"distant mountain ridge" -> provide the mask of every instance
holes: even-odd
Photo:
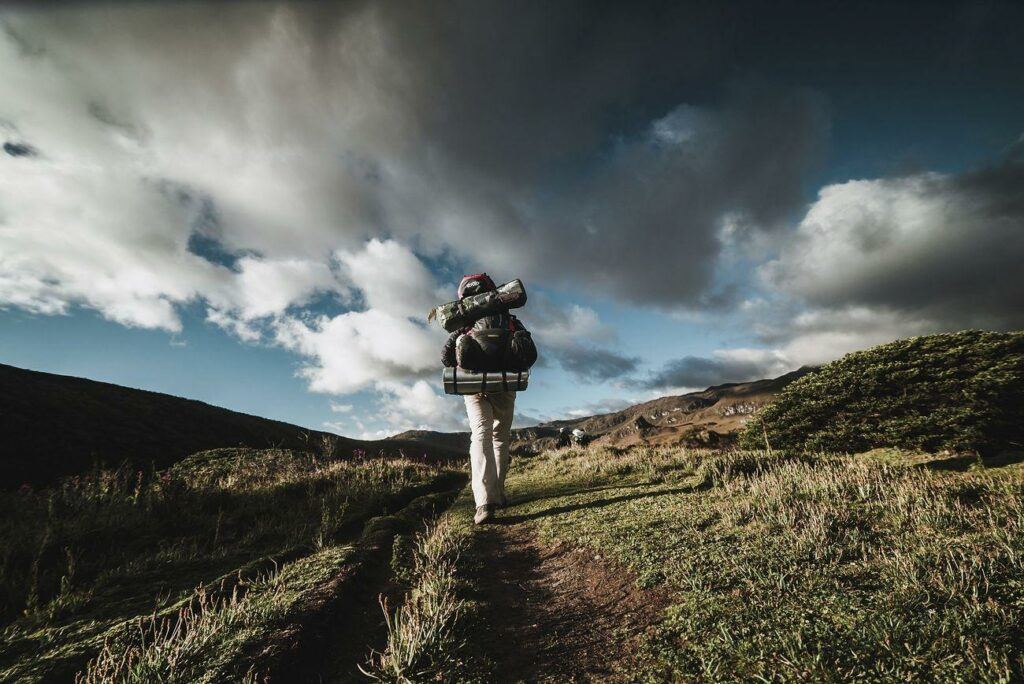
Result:
[[[141,467],[166,467],[191,454],[218,447],[276,447],[316,451],[328,433],[313,431],[291,424],[237,412],[199,401],[75,377],[33,371],[0,364],[0,489],[14,489],[25,483],[36,485],[46,484],[66,475],[84,472],[96,464],[108,467],[127,461]],[[336,453],[345,457],[360,449],[370,454],[403,452],[411,456],[445,460],[466,453],[405,438],[367,441],[331,436],[336,442]]]
[[[336,454],[346,458],[359,450],[369,454],[403,454],[435,460],[464,458],[469,448],[469,434],[411,430],[378,441],[356,440],[234,411],[189,399],[80,378],[22,369],[0,364],[0,488],[10,490],[26,483],[34,486],[51,483],[63,476],[84,472],[96,465],[111,467],[127,461],[139,467],[166,467],[198,451],[222,447],[274,447],[318,451],[324,437],[335,440]],[[770,401],[789,383],[814,369],[803,368],[773,379],[713,386],[703,391],[659,398],[607,414],[553,421],[513,431],[513,452],[534,453],[560,445],[560,430],[583,429],[595,443],[618,447],[639,445],[688,444],[710,446],[730,443],[752,412]]]
[[[804,367],[775,378],[713,386],[702,391],[659,398],[631,406],[619,411],[591,416],[551,421],[534,426],[513,430],[513,453],[534,453],[557,446],[560,440],[560,430],[583,429],[594,443],[621,448],[640,445],[687,444],[698,446],[712,446],[731,443],[745,424],[748,416],[765,404],[769,403],[791,382],[816,370],[811,367]],[[409,439],[442,448],[468,450],[469,434],[465,432],[449,433],[414,430],[395,435],[392,439]]]

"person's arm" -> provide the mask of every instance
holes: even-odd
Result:
[[[462,334],[462,331],[456,331],[451,333],[443,348],[441,358],[442,362],[445,367],[454,367],[457,365],[456,358],[456,345],[458,337]]]

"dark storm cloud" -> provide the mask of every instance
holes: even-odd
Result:
[[[13,157],[30,157],[35,156],[39,153],[32,146],[24,143],[8,141],[4,143],[3,148],[4,152]]]
[[[570,273],[620,297],[641,303],[705,305],[716,299],[709,287],[721,246],[721,232],[731,223],[740,222],[766,228],[776,227],[799,203],[799,184],[815,153],[824,118],[816,99],[805,93],[779,93],[761,86],[738,86],[714,109],[682,105],[654,123],[642,137],[621,144],[570,197],[558,227],[536,258],[550,261],[549,270],[557,272],[560,255],[572,256]]]
[[[570,349],[560,350],[555,354],[563,368],[578,379],[583,381],[596,383],[609,381],[620,378],[635,371],[639,362],[638,358],[625,356],[609,350],[595,348],[575,347]]]
[[[713,8],[654,4],[640,9],[613,4],[464,2],[435,5],[427,3],[353,4],[342,10],[311,7],[295,10],[330,90],[357,84],[368,116],[359,128],[360,148],[345,157],[350,165],[373,169],[371,184],[338,179],[353,189],[359,222],[467,259],[502,265],[527,277],[563,285],[586,284],[617,297],[659,305],[701,304],[721,246],[715,235],[729,216],[772,227],[798,204],[800,181],[815,158],[826,122],[820,101],[808,93],[740,80],[723,89],[720,80],[727,71],[729,42],[715,32],[728,19]],[[376,40],[347,49],[339,37],[356,27]]]
[[[776,376],[789,369],[785,360],[770,352],[759,352],[738,356],[725,355],[716,357],[687,356],[667,362],[663,367],[637,384],[649,389],[674,388],[704,388],[725,383],[747,381]]]
[[[281,275],[283,285],[312,272],[294,296],[304,302],[327,281],[338,254],[359,254],[375,239],[393,242],[446,269],[471,264],[556,287],[567,297],[602,297],[667,307],[714,308],[759,296],[740,273],[740,286],[718,279],[721,253],[750,235],[782,248],[764,274],[773,286],[827,312],[852,305],[937,316],[948,310],[1008,324],[1021,286],[1004,278],[1020,260],[1020,215],[1012,190],[1019,182],[1019,160],[956,177],[929,174],[829,186],[792,236],[785,225],[803,213],[801,189],[817,162],[830,123],[825,99],[800,84],[865,99],[905,83],[932,86],[956,79],[1014,95],[1022,53],[1010,39],[1019,21],[999,7],[964,24],[951,12],[923,12],[919,4],[843,8],[825,4],[463,2],[73,4],[0,10],[1,124],[6,135],[44,150],[26,175],[24,160],[0,153],[0,203],[13,230],[0,234],[0,253],[18,255],[2,263],[0,302],[52,313],[81,302],[124,324],[174,329],[182,303],[202,300],[219,310],[263,311],[241,291],[268,280],[255,276],[242,285],[225,255],[244,255]],[[158,192],[164,182],[191,188],[216,225]],[[586,348],[607,343],[564,332],[549,337],[580,359]],[[128,250],[143,275],[120,279]],[[954,60],[937,60],[951,44],[961,45]],[[992,39],[958,42],[967,25],[971,34]]]
[[[958,175],[926,174],[827,186],[777,260],[763,269],[770,283],[822,310],[838,310],[858,306],[930,321],[933,328],[946,329],[968,326],[1005,328],[1024,326],[1024,281],[1020,277],[1020,266],[1024,261],[1024,163],[1015,151],[1002,161]]]
[[[585,287],[622,299],[665,306],[702,306],[716,298],[708,289],[721,246],[718,233],[730,220],[772,228],[799,206],[801,181],[816,159],[827,123],[821,100],[807,92],[758,80],[735,63],[736,13],[713,5],[474,2],[443,3],[139,4],[99,11],[86,7],[13,15],[4,23],[26,61],[80,64],[75,86],[87,124],[149,152],[174,143],[172,155],[154,154],[158,160],[187,155],[213,163],[193,174],[186,161],[162,171],[211,198],[223,223],[227,250],[307,256],[332,245],[353,248],[370,237],[393,236],[432,256],[447,255],[567,287]],[[239,175],[238,164],[259,161],[277,166]]]

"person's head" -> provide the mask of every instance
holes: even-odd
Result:
[[[481,293],[495,290],[496,286],[493,280],[485,273],[465,275],[460,282],[457,293],[459,299]]]

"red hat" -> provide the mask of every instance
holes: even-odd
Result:
[[[496,290],[496,286],[493,280],[485,273],[464,275],[458,287],[457,295],[459,299],[484,292]]]

